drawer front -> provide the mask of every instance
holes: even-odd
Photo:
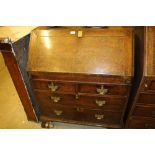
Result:
[[[118,111],[122,112],[124,109],[127,99],[128,98],[123,97],[125,98],[121,97],[99,97],[87,96],[81,95],[77,101],[78,104],[83,105],[90,107],[92,107],[94,109],[100,109],[107,110]]]
[[[109,110],[118,111],[122,112],[124,109],[125,104],[127,100],[127,98],[119,97],[112,98],[108,97],[103,97],[85,96],[81,95],[77,96],[75,95],[67,94],[51,93],[47,91],[35,91],[35,95],[38,102],[43,102],[41,103],[47,104],[52,106],[53,105],[67,105],[76,106],[89,107],[93,109],[98,109]]]
[[[150,104],[151,104],[155,105],[155,94],[151,94],[141,93],[140,94],[138,98],[138,104],[147,104],[145,105]]]
[[[138,116],[148,117],[155,118],[155,106],[136,106],[133,112],[133,115]]]
[[[37,103],[42,103],[48,105],[48,106],[57,105],[69,105],[73,106],[77,104],[75,104],[76,100],[75,97],[76,97],[75,95],[67,94],[52,93],[48,91],[34,91],[36,99],[39,102]]]
[[[140,119],[136,118],[132,118],[129,122],[128,128],[135,129],[155,129],[155,119],[147,118],[142,118]]]
[[[58,92],[71,93],[75,93],[76,87],[77,86],[73,83],[65,82],[61,83],[63,82],[48,81],[34,80],[31,81],[33,89],[48,90],[52,92]]]
[[[120,85],[106,85],[108,84],[103,85],[89,84],[80,84],[79,87],[79,92],[82,93],[98,94],[103,95],[124,95],[124,96],[128,95],[129,87],[130,86]]]
[[[55,105],[51,107],[47,106],[48,105],[41,104],[40,106],[41,114],[42,116],[46,116],[51,118],[56,121],[59,120],[70,120],[84,122],[96,123],[101,124],[108,123],[112,124],[110,123],[120,124],[121,120],[121,116],[122,114],[118,112],[107,111],[97,110],[92,110],[84,108],[77,108],[68,106],[68,107],[61,106]]]
[[[155,80],[153,79],[148,79],[145,81],[144,82],[141,88],[143,91],[151,91],[155,92]]]
[[[152,80],[149,84],[148,89],[151,90],[155,91],[155,80]]]

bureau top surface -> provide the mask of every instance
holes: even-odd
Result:
[[[36,29],[31,32],[31,36],[30,41],[28,59],[27,70],[31,72],[51,72],[58,73],[56,72],[65,73],[73,73],[96,74],[110,75],[133,76],[133,37],[131,28],[126,29],[100,28],[94,28],[72,27],[68,27],[66,28],[48,28]]]

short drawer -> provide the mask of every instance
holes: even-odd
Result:
[[[121,122],[122,117],[122,113],[113,111],[109,111],[95,110],[84,109],[83,111],[78,113],[78,114],[81,118],[81,120],[89,122],[100,123],[109,123],[120,124]]]
[[[147,104],[145,105],[150,104],[151,104],[155,105],[155,94],[149,93],[140,93],[139,97],[138,98],[138,102],[137,100],[138,104]]]
[[[136,129],[155,129],[155,119],[147,118],[140,117],[142,118],[138,119],[140,118],[133,118],[130,120],[128,125],[127,128]]]
[[[148,117],[155,118],[155,106],[136,106],[133,112],[133,115],[136,116]]]
[[[94,109],[110,110],[114,111],[118,111],[122,112],[123,111],[127,101],[127,98],[125,97],[109,97],[89,96],[81,95],[77,101],[77,104],[88,107],[92,107]]]
[[[62,120],[70,120],[83,122],[98,123],[98,124],[109,123],[120,124],[121,122],[121,117],[122,113],[110,111],[94,110],[92,110],[84,108],[73,107],[69,106],[67,107],[55,105],[51,107],[50,105],[50,107],[46,105],[40,105],[41,115],[42,116],[50,117],[53,121]]]
[[[122,95],[127,96],[129,91],[129,86],[125,85],[114,85],[102,84],[104,85],[100,84],[79,84],[79,92],[82,93],[98,94],[103,95],[103,96],[106,95]]]
[[[75,93],[76,89],[76,85],[74,83],[66,82],[61,82],[51,81],[35,80],[31,80],[31,82],[33,89],[45,90],[49,90],[51,92],[58,92],[71,93]]]
[[[150,78],[146,80],[146,83],[145,80],[142,86],[141,85],[141,90],[144,91],[148,91],[155,92],[155,79],[152,79]]]
[[[34,91],[36,98],[39,104],[41,101],[42,103],[47,104],[52,106],[53,105],[65,105],[76,106],[89,107],[93,109],[98,109],[109,110],[118,111],[122,112],[124,109],[125,105],[127,101],[127,98],[125,97],[105,97],[91,96],[87,96],[81,95],[77,96],[72,94],[65,94],[55,93],[51,93],[47,91]]]
[[[64,94],[56,93],[52,93],[48,91],[41,91],[35,90],[34,92],[36,99],[39,102],[37,103],[42,103],[49,106],[56,105],[72,105],[70,106],[76,105],[75,102],[76,102],[76,98],[75,97],[77,96],[70,94]]]

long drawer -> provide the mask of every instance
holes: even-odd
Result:
[[[63,105],[76,106],[74,107],[80,106],[85,107],[89,107],[93,109],[100,109],[116,111],[120,111],[120,112],[124,110],[124,106],[126,105],[127,99],[126,97],[105,97],[80,95],[78,96],[71,94],[67,94],[53,93],[46,91],[34,91],[35,93],[36,98],[39,104],[40,102],[42,103],[50,106],[57,105]]]
[[[150,104],[155,105],[155,94],[153,93],[147,93],[143,92],[142,94],[141,92],[138,98],[138,99],[137,103],[138,102],[137,104],[146,104],[146,105]]]
[[[129,86],[127,85],[123,85],[105,84],[101,84],[83,83],[78,83],[63,81],[53,81],[49,80],[43,81],[45,80],[40,80],[36,79],[38,80],[31,80],[31,82],[33,89],[46,90],[48,90],[52,92],[56,92],[71,93],[79,93],[92,94],[109,95],[114,95],[127,96],[129,91]]]
[[[151,129],[155,129],[155,119],[147,118],[143,117],[137,118],[139,117],[133,117],[135,118],[130,119],[128,126],[128,128],[135,129],[148,129],[146,128]]]
[[[141,106],[143,105],[139,106],[137,105],[134,110],[133,113],[134,116],[138,116],[147,117],[155,118],[155,106]]]
[[[143,91],[150,92],[154,92],[155,94],[155,79],[150,77],[148,77],[150,78],[146,80],[146,83],[145,81],[141,87],[142,92]]]
[[[69,106],[65,107],[61,105],[55,105],[51,106],[43,104],[40,104],[41,116],[44,116],[52,118],[53,121],[64,120],[71,120],[75,121],[88,122],[101,124],[108,123],[120,124],[121,122],[121,117],[122,113],[118,112],[109,111],[97,110],[93,110],[85,108],[77,108]]]

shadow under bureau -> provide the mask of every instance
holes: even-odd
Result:
[[[131,86],[132,86],[134,62],[133,59],[134,52],[133,47],[133,33],[131,28],[119,28],[121,29],[110,28],[65,27],[50,28],[37,28],[31,32],[28,56],[27,69],[29,76],[29,78],[40,113],[38,120],[42,122],[42,126],[47,128],[52,126],[51,122],[56,121],[73,123],[100,126],[111,128],[122,128],[124,125],[124,114],[127,104]]]

